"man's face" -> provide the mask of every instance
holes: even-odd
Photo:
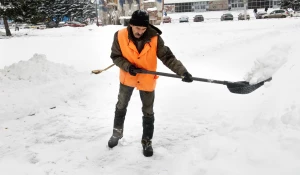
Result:
[[[135,38],[139,38],[143,35],[147,28],[147,27],[142,26],[138,26],[130,25],[132,29],[133,34]]]

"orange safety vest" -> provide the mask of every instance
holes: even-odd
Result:
[[[157,36],[151,38],[151,41],[148,43],[146,43],[141,53],[139,53],[133,41],[129,40],[128,36],[128,32],[127,28],[125,28],[118,31],[118,40],[121,50],[123,57],[125,58],[131,63],[138,68],[140,68],[151,71],[156,71],[157,65],[157,53],[156,55],[157,49]],[[156,80],[158,77],[157,75],[145,74],[138,74],[135,76],[130,75],[130,73],[120,69],[120,82],[125,85],[132,87],[136,87],[138,90],[149,91],[153,91],[155,88],[156,84]]]

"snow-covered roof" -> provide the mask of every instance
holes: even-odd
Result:
[[[150,11],[157,11],[157,7],[152,7],[154,8],[149,8],[147,9],[148,13]]]
[[[145,0],[144,3],[152,2],[156,2],[156,0]]]
[[[219,0],[164,0],[164,4],[169,4],[178,3],[182,3],[195,2],[199,2],[214,1],[221,1]]]

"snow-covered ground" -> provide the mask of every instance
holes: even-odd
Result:
[[[235,81],[246,80],[253,84],[272,76],[273,80],[250,94],[244,95],[229,93],[227,86],[200,82],[184,83],[179,79],[164,77],[158,79],[155,104],[155,131],[153,140],[154,156],[149,158],[143,156],[140,141],[142,133],[142,119],[141,104],[138,91],[134,91],[126,116],[124,136],[117,147],[110,149],[106,145],[112,131],[115,104],[117,99],[119,84],[117,66],[97,75],[89,74],[92,69],[103,69],[111,64],[110,49],[114,32],[124,26],[117,26],[71,28],[67,27],[55,29],[11,31],[16,37],[0,39],[0,175],[61,175],[65,174],[72,175],[120,175],[180,175],[184,174],[199,175],[267,175],[300,175],[300,62],[299,58],[300,18],[278,19],[222,22],[218,20],[199,23],[174,23],[157,26],[162,30],[165,43],[184,64],[193,76],[220,80]],[[172,73],[159,61],[158,71]],[[220,17],[218,12],[204,12],[204,16]],[[170,14],[175,18],[181,14]],[[191,17],[196,14],[190,13]]]

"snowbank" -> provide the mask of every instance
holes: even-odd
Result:
[[[20,61],[4,68],[5,69],[0,69],[0,98],[2,99],[0,102],[0,116],[1,114],[0,121],[5,120],[18,119],[27,116],[32,116],[43,111],[55,108],[58,105],[67,103],[70,99],[75,98],[77,93],[81,90],[81,86],[74,86],[83,81],[79,78],[81,74],[77,72],[71,67],[61,64],[51,62],[46,59],[46,55],[40,54],[35,54],[27,61]],[[80,79],[76,80],[75,77]]]
[[[50,62],[46,59],[46,55],[40,54],[34,54],[32,58],[27,61],[19,61],[19,62],[7,67],[4,67],[4,69],[0,69],[0,80],[3,79],[7,79],[16,81],[17,80],[27,81],[32,82],[38,82],[42,83],[49,82],[55,80],[63,79],[71,77],[74,77],[77,72],[71,67],[61,64]]]

